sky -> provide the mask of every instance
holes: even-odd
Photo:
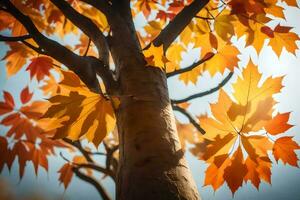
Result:
[[[243,39],[237,40],[233,38],[233,43],[238,47],[241,52],[239,66],[241,68],[245,67],[250,58],[258,65],[259,71],[263,73],[263,79],[271,76],[276,77],[284,75],[283,83],[284,87],[280,94],[275,95],[275,99],[279,102],[276,106],[276,111],[281,112],[291,112],[289,123],[295,126],[288,131],[286,135],[295,135],[294,139],[300,143],[300,92],[299,88],[300,84],[300,51],[298,50],[295,56],[289,53],[284,50],[281,56],[278,58],[270,47],[265,46],[259,56],[251,47],[244,48],[244,43]],[[277,200],[281,199],[294,200],[300,200],[300,169],[287,165],[283,165],[280,160],[277,165],[273,158],[274,163],[272,167],[272,184],[262,183],[258,191],[249,183],[245,184],[237,191],[233,197],[228,187],[224,184],[220,189],[215,192],[210,186],[203,187],[206,164],[194,157],[187,151],[186,155],[188,162],[202,198],[205,200],[263,200],[268,199]],[[61,184],[59,187],[57,170],[64,163],[63,160],[52,157],[49,161],[49,173],[44,170],[39,170],[38,176],[35,175],[31,162],[28,166],[23,180],[19,183],[18,172],[18,164],[15,162],[10,174],[6,167],[1,173],[0,180],[8,182],[17,192],[21,196],[36,193],[40,193],[48,197],[48,199],[64,199],[68,200],[91,199],[99,199],[99,195],[92,186],[83,182],[75,177],[66,192]],[[204,91],[217,85],[224,78],[220,73],[211,78],[208,73],[204,73],[198,81],[196,85],[191,85],[186,86],[175,78],[171,78],[168,82],[171,99],[181,98],[200,91]],[[5,90],[11,91],[17,97],[24,84],[29,80],[24,71],[9,79],[6,79],[5,62],[0,61],[0,91]],[[192,101],[188,111],[196,115],[210,113],[209,103],[217,102],[218,92],[214,94],[198,99]],[[291,30],[300,35],[300,9],[290,8],[285,12],[287,20],[281,22],[295,28]],[[196,57],[199,53],[198,50],[192,50],[182,55],[183,59],[182,64],[186,66],[193,63]],[[234,83],[241,70],[235,69],[234,76],[224,88],[225,92],[232,93],[231,83]],[[114,194],[114,186],[111,180],[106,179],[102,181],[110,194]],[[0,54],[2,58],[8,48],[1,43]],[[143,26],[143,19],[136,18],[136,27]],[[74,37],[71,36],[64,39],[65,43],[74,42]],[[37,92],[33,98],[40,99],[40,94]],[[187,120],[182,116],[176,114],[183,121]],[[0,126],[0,132],[5,131],[4,127]],[[299,158],[300,158],[300,151],[296,151]],[[224,75],[228,74],[227,70]]]

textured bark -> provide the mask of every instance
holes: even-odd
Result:
[[[122,200],[148,199],[165,200],[175,200],[180,199],[195,200],[200,199],[197,189],[185,160],[178,137],[173,114],[169,99],[165,74],[161,70],[143,66],[133,66],[128,69],[121,72],[121,82],[122,94],[125,95],[121,100],[121,105],[118,111],[118,125],[120,140],[120,166],[117,184],[117,199]]]
[[[128,20],[132,17],[127,15],[131,13],[124,10],[125,6],[115,8],[120,13],[125,13],[122,18],[117,15],[108,19],[111,26],[112,35],[109,41],[110,48],[116,67],[116,73],[119,84],[119,92],[121,103],[117,111],[117,122],[119,137],[120,160],[116,186],[117,189],[116,194],[118,200],[183,200],[198,200],[200,199],[197,189],[186,162],[179,140],[173,113],[169,97],[167,85],[167,79],[165,73],[158,68],[147,66],[133,29],[134,28]]]
[[[165,200],[186,199],[190,200],[199,199],[196,187],[186,163],[178,138],[173,114],[168,93],[166,77],[164,73],[159,69],[147,66],[135,39],[132,34],[130,29],[124,23],[116,27],[112,27],[114,37],[110,44],[112,54],[115,60],[120,88],[121,104],[117,112],[117,120],[120,143],[120,165],[117,183],[117,199],[122,200],[149,199],[163,199]]]

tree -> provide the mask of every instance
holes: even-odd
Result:
[[[252,46],[259,55],[265,41],[279,57],[283,49],[296,55],[298,35],[288,27],[277,23],[281,19],[285,19],[284,9],[287,5],[297,7],[297,0],[284,0],[280,2],[273,0],[245,1],[235,0],[230,1],[216,0],[157,1],[101,0],[33,0],[17,1],[1,0],[0,30],[8,30],[9,35],[1,34],[0,39],[10,47],[5,56],[7,77],[11,77],[18,73],[29,73],[31,82],[35,82],[35,87],[40,89],[49,101],[33,99],[32,86],[27,86],[20,92],[20,107],[9,91],[3,91],[3,99],[0,103],[0,113],[3,117],[1,124],[8,127],[6,134],[0,137],[1,151],[0,170],[6,164],[10,169],[14,160],[18,158],[21,179],[27,162],[32,161],[36,174],[40,166],[48,170],[48,157],[54,155],[57,149],[61,149],[60,155],[66,162],[59,171],[60,175],[59,180],[66,188],[74,175],[95,187],[103,199],[110,199],[103,185],[93,176],[93,172],[99,172],[115,181],[117,189],[116,193],[117,199],[200,199],[197,189],[184,156],[186,142],[194,145],[191,151],[194,155],[208,163],[204,185],[211,185],[215,191],[226,182],[233,193],[246,181],[250,181],[257,189],[262,179],[270,184],[271,152],[276,160],[298,167],[295,151],[299,146],[291,137],[283,134],[293,126],[288,123],[290,113],[274,113],[275,100],[272,95],[281,92],[283,77],[269,78],[263,81],[257,67],[251,60],[233,86],[234,91],[231,97],[221,89],[231,78],[238,65],[240,51],[231,42],[234,37],[244,39],[247,46]],[[185,83],[196,83],[198,79],[206,70],[213,76],[218,73],[224,74],[224,80],[214,88],[180,99],[170,99],[168,92],[167,79],[175,76]],[[212,115],[194,116],[188,111],[189,101],[208,95],[219,90],[219,98],[217,103],[211,105]],[[198,60],[190,66],[183,66],[181,53],[188,52],[189,45],[200,50]],[[81,142],[86,139],[97,147],[102,142],[106,153],[94,152]],[[64,45],[57,36],[63,38],[69,34],[74,34],[79,43]],[[148,25],[136,30],[134,19],[142,15]],[[174,118],[173,110],[180,113],[188,119],[191,124],[183,124]],[[82,153],[70,159],[63,154],[67,150]],[[98,163],[95,156],[104,155],[107,161],[103,164]],[[10,145],[8,139],[14,141]]]

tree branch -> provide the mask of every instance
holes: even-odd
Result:
[[[190,71],[195,68],[201,64],[202,64],[207,61],[211,59],[215,54],[210,54],[207,56],[203,56],[205,57],[200,60],[192,64],[191,66],[176,70],[172,72],[166,74],[167,78],[180,74]]]
[[[93,163],[87,163],[77,164],[75,163],[78,168],[87,168],[95,170],[109,176],[110,177],[115,181],[116,181],[115,173],[114,175],[113,172],[108,169],[105,168],[101,166],[97,165]]]
[[[192,125],[202,134],[205,134],[205,130],[201,128],[201,127],[194,119],[191,115],[190,113],[189,113],[184,109],[174,104],[172,104],[172,106],[173,110],[177,111],[181,113],[187,117]]]
[[[55,6],[59,8],[62,13],[75,25],[85,33],[94,43],[97,48],[99,54],[99,58],[103,61],[104,65],[108,67],[109,65],[109,49],[104,35],[103,34],[94,22],[89,18],[81,14],[74,9],[69,3],[64,0],[51,0],[51,1]]]
[[[79,56],[68,49],[64,46],[55,41],[48,38],[41,33],[34,24],[30,18],[30,17],[24,14],[20,11],[8,0],[2,0],[0,3],[1,7],[12,15],[25,27],[27,31],[39,46],[44,50],[46,55],[50,56],[60,62],[67,66],[70,70],[74,71],[89,88],[95,92],[100,93],[100,89],[98,81],[96,77],[95,71],[89,62],[89,60],[84,57]]]
[[[102,196],[103,200],[111,200],[111,198],[108,194],[104,187],[97,181],[93,178],[86,175],[79,170],[79,168],[73,167],[73,171],[76,175],[79,178],[93,185],[97,190],[101,196]]]
[[[168,50],[167,49],[171,44],[184,29],[191,21],[196,14],[210,1],[208,0],[194,0],[191,4],[183,8],[175,17],[160,33],[152,42],[155,46],[158,46],[163,45],[164,51]]]
[[[82,146],[80,142],[81,141],[74,141],[74,142],[69,139],[65,138],[63,140],[69,144],[70,144],[78,149],[85,158],[86,159],[88,163],[82,164],[76,164],[78,167],[83,168],[90,168],[98,171],[109,176],[115,181],[116,176],[115,175],[110,169],[110,168],[106,166],[106,168],[100,166],[96,164],[90,155],[91,155],[90,152],[86,151]]]
[[[106,160],[106,168],[109,169],[110,169],[111,164],[113,166],[111,163],[113,159],[113,155],[115,151],[116,152],[119,148],[119,145],[117,145],[110,147],[105,143],[107,142],[103,142],[105,148],[107,153]]]
[[[33,38],[29,35],[26,35],[13,37],[0,35],[0,41],[14,42],[27,40],[28,39]]]
[[[87,56],[91,43],[91,39],[89,37],[88,39],[88,44],[84,53],[83,56]]]
[[[112,15],[111,9],[112,9],[110,4],[105,0],[79,0],[86,3],[96,8],[100,11],[106,15],[106,17],[108,17]]]
[[[69,144],[77,148],[82,154],[86,159],[88,162],[93,163],[94,163],[93,159],[90,157],[89,152],[84,149],[81,144],[80,141],[75,141],[73,142],[72,140],[65,138],[63,138],[63,142],[64,141]]]
[[[233,72],[230,72],[217,86],[206,91],[195,94],[192,95],[182,99],[175,100],[171,100],[172,104],[178,104],[186,102],[196,98],[199,98],[213,93],[217,91],[223,87],[231,78],[233,76]]]
[[[21,42],[28,47],[36,52],[40,54],[45,54],[45,53],[42,48],[36,47],[25,40],[32,38],[30,35],[19,36],[13,37],[0,35],[0,41],[9,42]]]

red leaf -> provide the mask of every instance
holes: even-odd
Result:
[[[267,35],[271,38],[275,37],[274,36],[273,30],[269,27],[268,26],[264,26],[261,28],[261,32],[265,33]]]
[[[45,76],[49,76],[50,74],[50,72],[49,72],[52,67],[53,60],[51,58],[44,56],[39,56],[41,57],[33,58],[32,57],[31,62],[26,69],[26,71],[30,71],[30,75],[31,79],[34,77],[36,77],[38,81],[41,81]]]
[[[67,188],[73,176],[73,172],[72,168],[73,168],[71,164],[67,163],[65,164],[59,169],[58,173],[60,173],[59,180],[60,182],[64,184],[65,189]]]
[[[28,85],[27,87],[23,89],[20,95],[21,102],[24,104],[28,103],[31,99],[33,95],[33,93],[30,93],[29,90]]]
[[[0,159],[0,172],[1,172],[3,167],[6,162],[7,157],[8,153],[8,148],[7,150],[8,144],[8,143],[5,137],[0,136],[0,156],[1,154]]]
[[[5,91],[3,92],[4,96],[5,103],[11,107],[12,108],[14,108],[15,105],[14,100],[12,96],[9,92]]]

